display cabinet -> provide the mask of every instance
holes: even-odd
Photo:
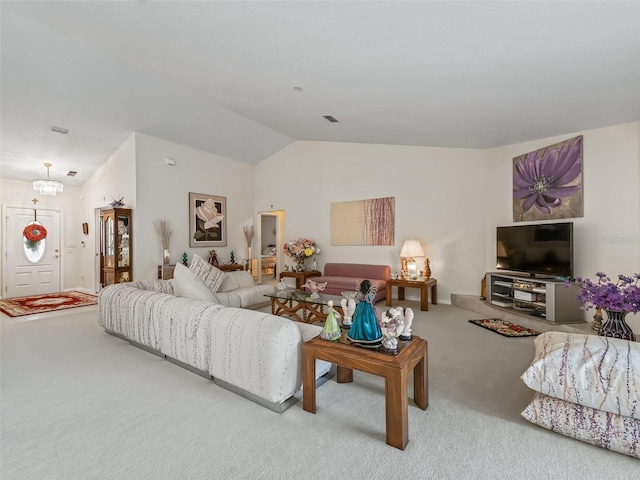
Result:
[[[132,210],[125,208],[113,208],[101,210],[102,218],[104,239],[103,254],[103,286],[118,283],[128,282],[133,280],[132,273]]]

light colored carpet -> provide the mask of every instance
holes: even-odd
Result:
[[[429,407],[425,412],[409,403],[409,443],[403,452],[385,444],[384,383],[380,378],[354,371],[353,384],[338,384],[332,379],[317,390],[317,415],[305,412],[300,401],[281,416],[223,389],[194,374],[102,332],[96,322],[96,306],[17,320],[1,315],[1,479],[6,480],[56,479],[363,479],[492,479],[637,479],[640,471],[640,461],[543,430],[523,420],[519,414],[534,394],[518,379],[533,355],[533,338],[506,338],[466,322],[478,314],[449,305],[437,305],[428,312],[416,312],[413,332],[429,341]],[[554,326],[536,321],[534,329],[551,330]],[[403,303],[417,309],[417,301]]]

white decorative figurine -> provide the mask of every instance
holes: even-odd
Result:
[[[414,316],[414,311],[410,308],[406,308],[404,312],[403,319],[403,328],[399,336],[400,339],[404,341],[409,341],[412,337],[411,329],[412,323]]]
[[[382,341],[382,347],[384,352],[396,355],[398,347],[398,334],[402,327],[402,309],[398,309],[390,308],[381,315],[380,323],[383,336]]]
[[[354,298],[342,298],[341,301],[341,305],[343,312],[343,319],[342,323],[345,328],[350,328],[352,324],[352,318],[356,308],[356,303]]]

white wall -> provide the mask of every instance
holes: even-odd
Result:
[[[322,251],[317,260],[320,268],[327,262],[341,262],[389,264],[394,272],[400,269],[399,253],[404,240],[415,238],[421,241],[431,262],[432,275],[438,279],[438,293],[441,301],[449,302],[450,293],[468,293],[479,294],[481,278],[486,270],[484,257],[486,236],[486,228],[484,219],[488,196],[486,186],[488,182],[486,152],[478,150],[305,141],[297,141],[258,164],[255,171],[255,209],[259,211],[282,210],[286,211],[285,230],[281,238],[286,241],[302,236],[316,240]],[[330,203],[384,197],[395,196],[395,223],[396,241],[394,247],[362,246],[330,246]],[[417,296],[419,292],[407,290],[407,296]]]
[[[492,208],[486,210],[487,232],[485,260],[487,270],[495,269],[495,226],[515,224],[512,220],[512,158],[567,139],[577,135],[584,135],[583,160],[584,217],[568,219],[574,223],[574,255],[575,275],[594,279],[596,272],[602,271],[615,278],[620,274],[631,274],[640,272],[640,121],[611,127],[567,134],[525,143],[497,148],[488,152],[488,168],[490,181],[487,185]],[[636,315],[628,322],[636,332],[640,332],[640,315]],[[593,313],[586,313],[589,320]]]
[[[134,215],[135,234],[134,239],[134,280],[156,279],[158,265],[162,262],[162,246],[153,226],[153,222],[162,219],[167,221],[174,232],[170,244],[171,263],[181,262],[183,252],[187,252],[190,261],[195,252],[207,260],[210,248],[189,248],[189,192],[208,194],[226,197],[227,207],[227,247],[215,247],[220,262],[228,262],[233,249],[237,263],[248,256],[242,225],[252,225],[254,220],[253,195],[253,166],[172,142],[137,133],[135,153],[136,163],[136,188],[138,203]],[[167,166],[164,161],[168,157],[175,159],[176,166]]]
[[[85,236],[86,247],[82,252],[82,273],[83,286],[92,290],[96,290],[96,278],[99,273],[96,268],[97,236],[99,232],[99,226],[96,222],[96,209],[109,208],[109,203],[124,197],[125,207],[134,209],[133,216],[133,230],[135,236],[137,219],[135,210],[136,204],[135,134],[132,134],[107,160],[82,187],[82,209],[83,221],[89,224],[89,235]],[[133,262],[133,274],[135,280],[137,265],[134,255]]]
[[[216,249],[221,261],[228,261],[232,249],[239,261],[247,256],[242,226],[252,224],[259,212],[283,210],[286,216],[281,234],[284,241],[305,235],[317,241],[322,250],[317,262],[321,268],[326,261],[387,264],[398,271],[400,246],[408,238],[420,239],[432,264],[433,276],[438,279],[440,301],[448,302],[450,293],[478,294],[483,272],[495,269],[495,226],[512,224],[512,158],[580,134],[584,135],[584,217],[574,219],[576,275],[591,277],[599,270],[611,275],[640,273],[640,122],[574,133],[488,150],[458,149],[304,141],[297,141],[255,166],[141,134],[133,134],[81,189],[81,193],[68,186],[60,197],[41,197],[42,205],[63,205],[65,221],[65,242],[76,242],[76,253],[66,256],[64,286],[92,288],[95,276],[95,210],[124,195],[126,205],[134,209],[134,279],[153,279],[161,256],[161,246],[151,222],[165,218],[174,230],[171,247],[172,263],[180,261],[183,250],[206,257],[209,249],[188,247],[188,192],[207,193],[227,197],[228,246]],[[330,203],[388,196],[396,197],[396,246],[390,247],[330,246]],[[0,179],[0,202],[29,205],[33,194],[30,182]],[[82,236],[80,224],[85,221],[90,224],[90,236]],[[640,331],[640,314],[629,320],[636,332]],[[166,156],[176,159],[175,168],[164,164]],[[254,250],[262,239],[254,238]],[[79,248],[84,239],[87,248]]]
[[[81,204],[81,188],[64,185],[64,191],[56,196],[50,196],[42,195],[33,190],[32,182],[9,179],[0,179],[0,203],[6,205],[21,206],[27,208],[40,208],[49,207],[61,209],[63,221],[62,230],[63,244],[62,253],[64,260],[64,271],[62,288],[67,289],[79,288],[83,286],[82,281],[82,259],[83,251],[81,243],[86,238],[82,233],[82,225],[83,220]],[[2,277],[2,265],[3,259],[0,259],[0,284],[4,293],[4,285]],[[0,224],[0,240],[2,237],[2,232],[5,224],[3,220]],[[34,207],[33,198],[38,200]],[[75,247],[66,247],[70,244],[75,244]]]

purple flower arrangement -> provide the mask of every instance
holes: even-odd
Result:
[[[597,272],[598,281],[594,282],[589,279],[584,279],[577,277],[574,282],[581,285],[582,287],[576,298],[582,305],[584,310],[588,310],[594,306],[607,310],[622,312],[633,312],[635,313],[640,311],[640,288],[637,283],[640,279],[640,273],[636,273],[631,277],[623,275],[618,275],[618,280],[615,284],[611,280],[605,273]],[[566,285],[570,285],[573,281],[567,280]]]

